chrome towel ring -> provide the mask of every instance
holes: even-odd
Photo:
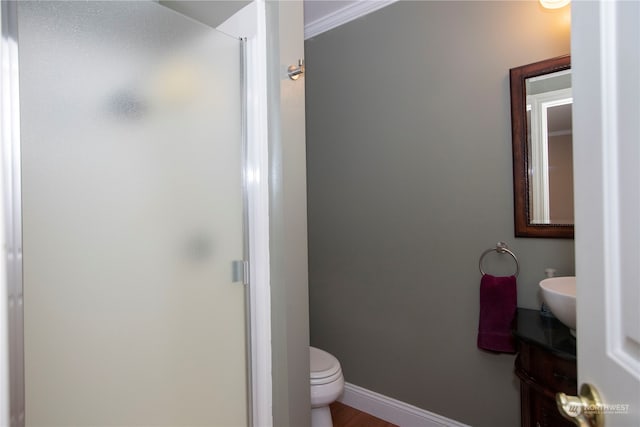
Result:
[[[479,269],[482,275],[486,274],[482,267],[482,263],[485,256],[489,253],[494,251],[501,254],[507,253],[513,258],[515,262],[516,270],[513,276],[517,277],[519,273],[519,263],[517,258],[515,254],[510,250],[505,242],[498,242],[495,248],[491,248],[484,251],[481,255],[479,261]]]

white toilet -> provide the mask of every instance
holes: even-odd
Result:
[[[325,351],[310,346],[310,372],[311,408],[312,427],[333,427],[329,405],[337,399],[342,394],[344,387],[344,379],[339,361],[332,355]]]

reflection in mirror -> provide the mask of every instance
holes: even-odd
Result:
[[[570,57],[564,56],[511,69],[511,99],[514,175],[514,201],[515,235],[525,237],[573,237],[573,198],[572,135],[571,110],[572,104]]]
[[[573,224],[572,131],[571,114],[572,98],[570,69],[530,78],[525,80],[526,92],[528,140],[529,170],[529,216],[531,224]]]

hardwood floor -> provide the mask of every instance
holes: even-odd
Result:
[[[398,426],[378,418],[336,401],[330,405],[331,413],[334,427],[398,427]]]

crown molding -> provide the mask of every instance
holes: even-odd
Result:
[[[360,0],[337,10],[323,17],[313,21],[305,25],[304,32],[305,40],[330,30],[373,12],[389,5],[398,0]]]

